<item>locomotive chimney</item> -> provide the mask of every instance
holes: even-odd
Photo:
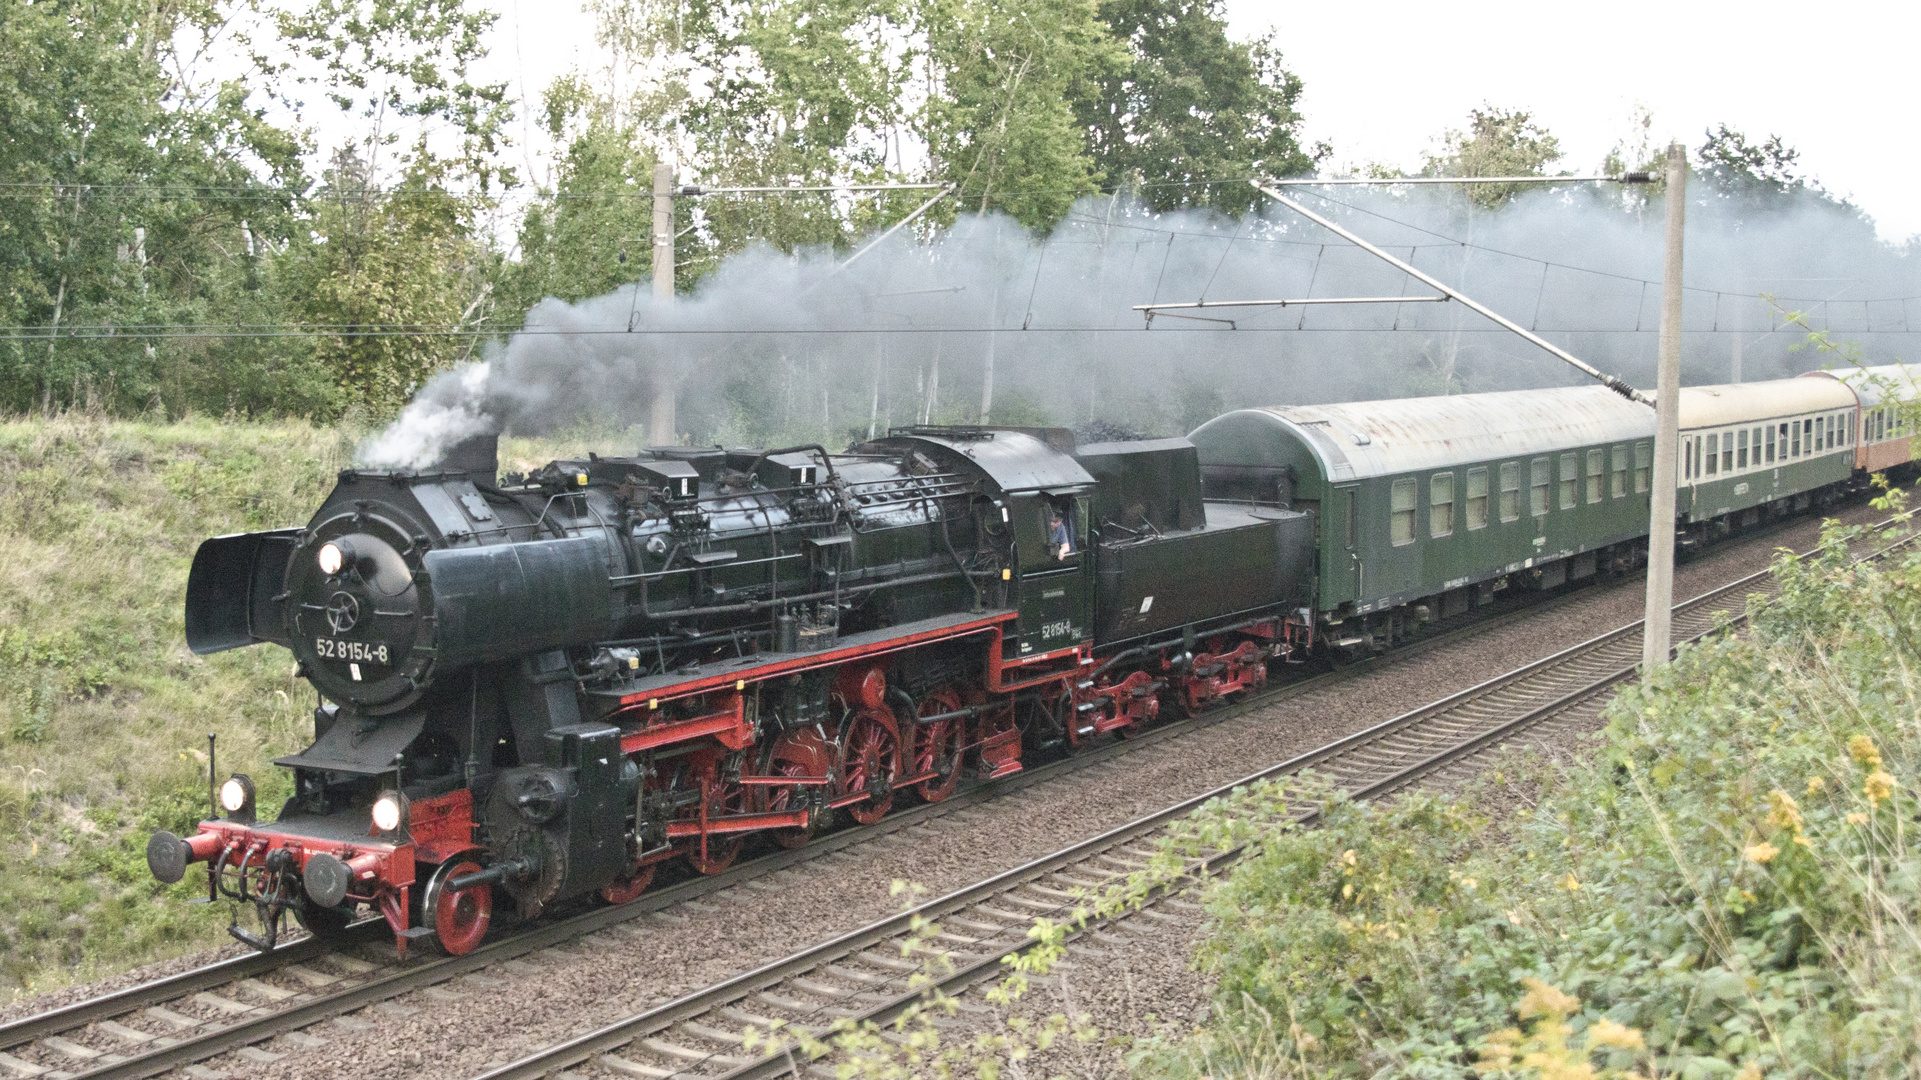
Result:
[[[438,461],[423,471],[428,472],[455,472],[469,474],[474,480],[491,484],[495,482],[498,470],[498,436],[494,434],[470,436],[451,446]]]

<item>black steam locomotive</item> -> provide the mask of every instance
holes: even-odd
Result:
[[[1196,447],[1184,439],[1085,445],[1058,429],[917,427],[833,455],[816,445],[765,451],[655,447],[631,457],[556,461],[528,476],[498,476],[494,440],[475,438],[423,471],[349,470],[306,527],[215,538],[199,548],[189,579],[185,629],[197,654],[266,641],[289,647],[321,696],[312,746],[277,763],[293,771],[295,794],[270,822],[257,812],[252,781],[236,774],[218,789],[223,813],[186,838],[156,833],[147,854],[158,879],[178,882],[191,862],[208,863],[210,893],[252,904],[261,927],[232,926],[240,939],[270,948],[288,911],[315,935],[336,934],[368,908],[386,918],[403,950],[415,938],[463,954],[485,936],[498,892],[525,917],[594,892],[612,904],[634,899],[670,858],[713,874],[730,865],[751,833],[801,846],[839,811],[872,823],[910,791],[929,802],[947,798],[964,772],[992,778],[1019,771],[1024,753],[1145,725],[1166,705],[1184,713],[1265,682],[1268,662],[1311,648],[1314,515],[1269,502],[1204,502]]]

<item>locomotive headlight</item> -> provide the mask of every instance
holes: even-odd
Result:
[[[401,830],[406,823],[408,815],[408,806],[404,795],[394,791],[382,792],[372,807],[372,823],[379,832],[392,833]]]
[[[339,545],[329,542],[320,548],[317,557],[318,566],[323,574],[331,576],[339,573],[345,563],[345,556]]]
[[[230,818],[242,818],[251,817],[255,798],[255,785],[246,774],[235,773],[221,785],[218,794],[220,804]]]

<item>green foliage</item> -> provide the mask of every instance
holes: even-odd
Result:
[[[1808,185],[1794,170],[1800,153],[1786,145],[1779,135],[1772,135],[1764,141],[1752,142],[1742,133],[1723,123],[1706,132],[1704,143],[1696,150],[1697,178],[1716,193],[1735,196],[1749,195],[1780,196]]]
[[[940,74],[928,95],[924,132],[936,175],[957,186],[960,205],[974,210],[1000,209],[1031,228],[1052,225],[1077,198],[1095,191],[1104,177],[1086,149],[1071,103],[1076,87],[1109,78],[1126,64],[1126,53],[1101,22],[1092,0],[1041,0],[1025,4],[994,0],[928,0],[920,13],[931,66]]]
[[[397,410],[428,377],[470,352],[473,344],[456,338],[406,333],[410,327],[445,328],[464,323],[485,293],[480,280],[485,267],[473,234],[470,202],[449,193],[443,185],[445,168],[422,153],[406,174],[401,191],[385,194],[375,191],[360,161],[343,151],[312,206],[315,228],[327,241],[307,249],[290,274],[302,283],[296,295],[301,321],[341,330],[314,339],[314,355],[337,381],[341,397],[379,413]]]
[[[607,293],[618,286],[648,279],[651,273],[651,195],[654,158],[645,145],[640,123],[600,96],[577,74],[558,79],[545,93],[545,123],[550,135],[565,148],[552,197],[530,205],[519,227],[519,259],[500,267],[500,305],[508,311],[525,311],[547,296],[575,301]]]
[[[0,180],[11,188],[0,204],[0,324],[43,328],[0,341],[0,409],[47,408],[90,400],[138,411],[156,400],[180,404],[207,380],[246,386],[261,382],[259,356],[207,357],[192,338],[116,339],[91,328],[114,324],[201,323],[258,285],[254,253],[295,233],[285,188],[302,185],[299,140],[250,108],[241,82],[196,82],[193,59],[225,30],[217,5],[200,2],[141,4],[110,1],[77,6],[9,0],[0,6],[0,124],[9,134],[0,153]],[[52,341],[47,327],[83,334]]]
[[[1475,177],[1547,175],[1547,168],[1562,157],[1558,139],[1537,123],[1529,111],[1499,109],[1490,105],[1471,110],[1467,130],[1449,130],[1443,138],[1444,150],[1440,155],[1428,154],[1423,174],[1433,176]],[[1522,190],[1520,185],[1480,184],[1469,187],[1467,196],[1481,207],[1492,208],[1500,205]]]
[[[1224,6],[1217,0],[1103,0],[1099,16],[1128,51],[1128,61],[1078,85],[1073,105],[1094,162],[1110,186],[1133,185],[1146,205],[1162,210],[1182,205],[1206,205],[1237,213],[1256,205],[1257,192],[1241,178],[1287,176],[1307,171],[1327,152],[1324,146],[1309,154],[1299,143],[1301,79],[1283,69],[1272,38],[1238,43],[1227,36]]]
[[[474,180],[483,191],[495,182],[512,183],[512,172],[499,163],[505,125],[511,118],[505,83],[477,84],[471,80],[471,66],[486,54],[482,38],[498,18],[490,10],[469,7],[465,0],[317,0],[274,12],[279,35],[300,57],[275,69],[296,84],[317,85],[334,106],[364,125],[359,155],[374,164],[381,149],[402,144],[406,137],[401,122],[444,125],[457,133],[461,144],[453,159],[462,174]],[[448,168],[416,136],[410,164],[415,169],[441,173]]]
[[[1199,959],[1218,984],[1212,1019],[1192,1038],[1145,1041],[1136,1058],[1145,1075],[1293,1075],[1586,1077],[1610,1070],[1686,1076],[1905,1076],[1921,1056],[1920,938],[1914,933],[1921,865],[1912,837],[1921,773],[1921,554],[1876,566],[1852,561],[1849,541],[1880,541],[1831,526],[1818,559],[1776,562],[1779,597],[1754,607],[1750,633],[1684,648],[1675,664],[1615,699],[1592,765],[1563,768],[1512,757],[1474,800],[1403,796],[1387,807],[1351,805],[1311,779],[1257,789],[1204,810],[1131,892],[1182,878],[1196,856],[1246,843],[1250,856],[1207,893],[1215,930]],[[1319,811],[1315,828],[1290,825],[1306,809]]]

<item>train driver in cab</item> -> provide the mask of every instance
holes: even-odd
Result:
[[[1061,508],[1050,499],[1048,506],[1049,546],[1053,550],[1058,561],[1064,561],[1074,553],[1072,531]]]

